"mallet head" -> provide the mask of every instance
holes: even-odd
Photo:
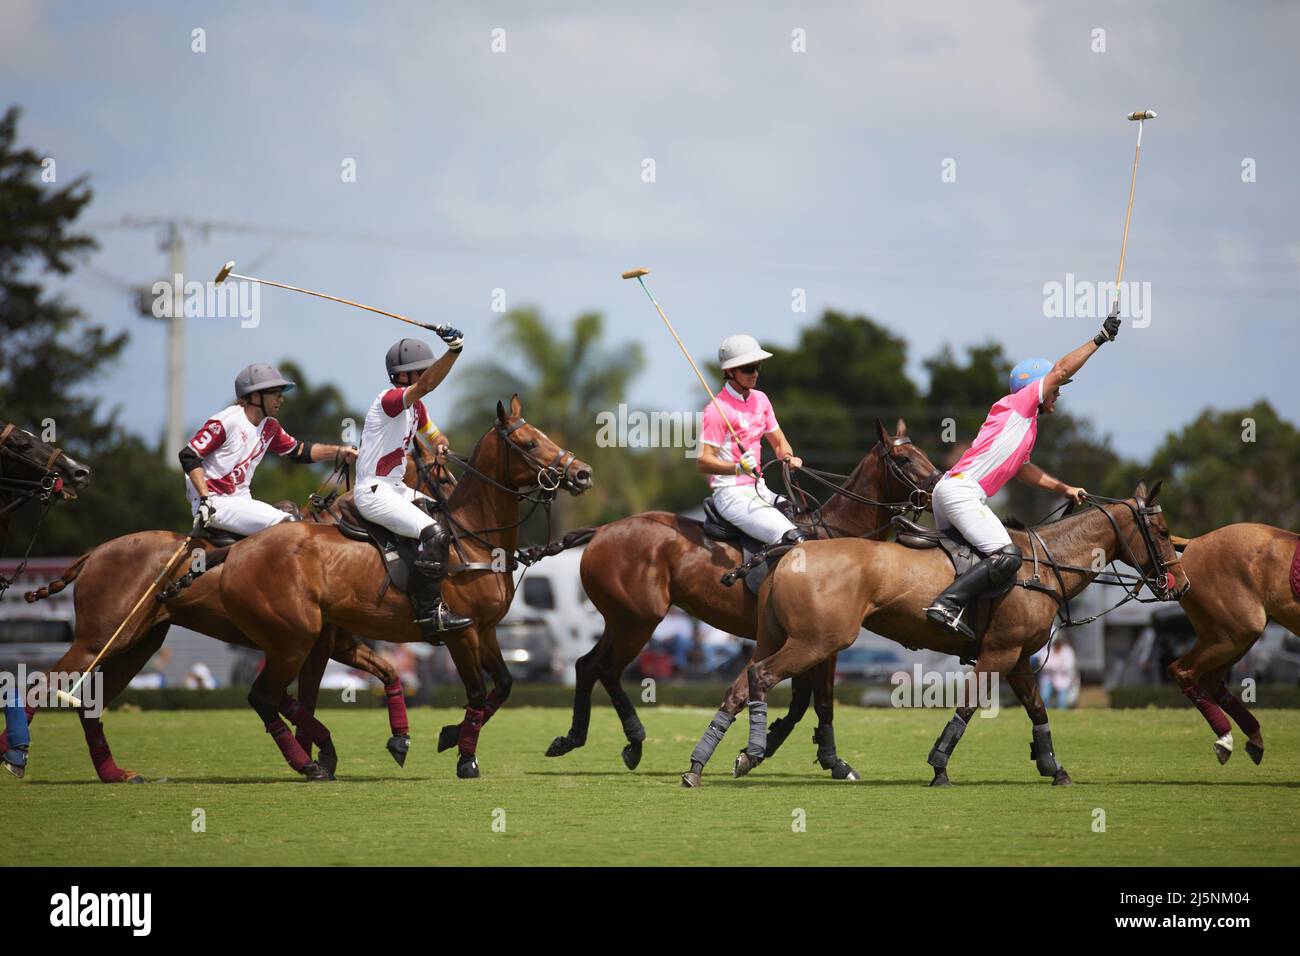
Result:
[[[1131,121],[1139,121],[1156,118],[1158,114],[1153,110],[1144,110],[1130,113],[1126,118]]]
[[[634,279],[649,274],[650,270],[643,268],[639,268],[624,272],[623,271],[622,276],[623,279]]]
[[[225,263],[225,264],[216,276],[215,283],[219,285],[221,283],[226,279],[233,269],[236,263],[232,260]]]

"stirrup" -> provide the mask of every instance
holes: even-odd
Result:
[[[460,616],[451,610],[441,599],[431,615],[427,617],[414,619],[424,633],[431,631],[436,634],[440,634],[460,630],[470,626],[474,623],[472,619]]]
[[[923,609],[930,621],[973,640],[975,636],[973,629],[962,620],[964,614],[969,606],[963,606],[954,615],[951,609],[941,604],[937,603]]]

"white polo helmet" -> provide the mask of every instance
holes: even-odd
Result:
[[[772,357],[772,354],[762,349],[753,337],[745,334],[738,334],[727,337],[721,344],[718,351],[718,359],[721,369],[726,370],[751,364]]]

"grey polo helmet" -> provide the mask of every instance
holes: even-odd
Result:
[[[386,367],[391,382],[399,372],[423,370],[434,364],[435,360],[432,350],[425,342],[412,338],[403,338],[390,347],[386,356]]]
[[[284,378],[275,367],[264,363],[254,363],[247,366],[239,372],[235,380],[235,393],[238,398],[242,399],[256,392],[272,388],[280,387],[286,392],[294,388],[295,383]]]

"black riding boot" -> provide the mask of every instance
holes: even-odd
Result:
[[[468,627],[473,621],[457,614],[448,607],[442,597],[440,583],[446,572],[449,536],[436,522],[421,533],[419,551],[414,562],[417,573],[412,576],[410,596],[414,612],[414,618],[426,639],[435,641],[438,635]]]
[[[960,617],[966,606],[982,593],[1001,587],[1014,577],[1020,566],[1022,553],[1014,544],[1002,548],[962,574],[938,597],[933,605],[925,609],[928,619],[935,623],[960,633],[971,639],[975,637],[973,629]]]

